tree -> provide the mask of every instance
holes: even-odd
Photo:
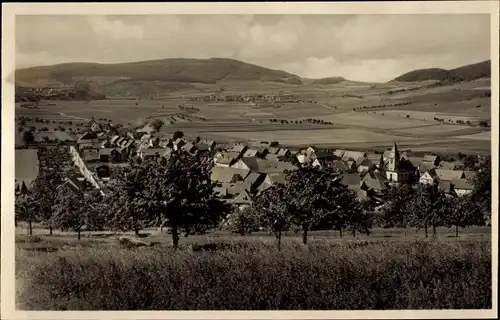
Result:
[[[283,184],[277,184],[268,189],[258,197],[255,200],[252,204],[252,210],[257,214],[262,225],[268,226],[271,231],[275,233],[278,241],[278,250],[281,250],[281,244],[282,232],[288,230],[292,224],[292,215],[290,215],[291,205],[290,193],[287,186]]]
[[[229,228],[232,233],[236,233],[242,235],[249,235],[253,232],[258,231],[260,226],[259,223],[259,218],[256,212],[250,207],[246,207],[242,210],[236,209],[234,213],[231,214],[228,220]]]
[[[15,203],[15,221],[26,221],[28,224],[28,233],[31,237],[32,233],[32,223],[38,220],[39,205],[31,191],[27,191],[29,192],[16,196]]]
[[[164,124],[164,122],[160,119],[155,119],[153,120],[148,124],[157,131],[159,131]]]
[[[22,139],[26,147],[27,147],[35,142],[35,139],[33,133],[30,131],[25,131],[23,134]]]
[[[190,155],[183,152],[174,152],[168,160],[160,157],[151,159],[131,161],[127,174],[128,178],[117,188],[124,194],[127,202],[133,204],[127,207],[134,208],[135,212],[142,213],[144,218],[162,226],[170,226],[174,248],[178,247],[179,238],[181,233],[186,237],[194,233],[202,233],[211,228],[216,227],[229,211],[229,205],[218,199],[217,195],[214,189],[215,185],[210,178],[211,163],[209,159]]]
[[[399,227],[404,228],[408,226],[408,217],[409,213],[408,206],[410,204],[409,200],[413,194],[413,188],[408,185],[404,184],[390,189],[383,207],[382,206],[382,211],[384,215],[385,225],[387,227]]]
[[[370,235],[370,229],[372,226],[372,217],[370,213],[373,209],[373,202],[369,199],[360,200],[356,201],[356,205],[354,206],[352,211],[349,217],[347,229],[351,232],[354,237],[356,236],[356,232],[363,234]]]
[[[481,166],[481,168],[477,171],[475,176],[472,180],[473,185],[472,200],[478,203],[487,218],[491,218],[491,196],[492,188],[491,175],[492,177],[491,168],[491,159],[487,159]]]
[[[449,227],[455,226],[455,236],[458,237],[458,228],[460,227],[465,228],[469,226],[476,225],[484,225],[484,218],[479,207],[469,194],[461,197],[455,198],[451,198],[447,199],[448,202],[446,207],[447,211],[445,222],[446,226]]]
[[[175,131],[173,135],[173,139],[175,140],[176,139],[182,138],[184,137],[184,133],[181,131]]]
[[[39,202],[40,217],[49,227],[49,234],[52,235],[52,227],[51,223],[52,207],[57,197],[58,193],[58,188],[63,182],[62,174],[60,170],[69,159],[69,154],[63,148],[59,148],[38,148],[38,156],[41,162],[39,173],[34,181],[32,189],[33,194]]]
[[[356,209],[356,198],[353,192],[346,186],[340,183],[341,176],[339,171],[330,167],[320,168],[306,167],[288,173],[286,182],[291,194],[291,213],[293,216],[293,223],[302,228],[302,239],[304,244],[307,244],[308,231],[315,225],[322,221],[329,220],[335,225],[341,221],[345,220],[346,226],[343,222],[339,224],[339,228],[342,229],[347,226],[347,223]]]
[[[99,229],[98,225],[102,222],[102,217],[96,207],[96,195],[92,193],[88,194],[81,192],[75,193],[68,189],[62,189],[59,193],[54,204],[53,209],[54,213],[51,218],[53,225],[64,229],[69,228],[76,232],[79,241],[81,238],[81,232],[85,226],[86,230]]]
[[[436,184],[432,185],[421,184],[416,187],[414,195],[408,200],[409,220],[409,225],[417,228],[417,232],[420,228],[424,228],[426,237],[428,237],[428,227],[432,225],[434,237],[436,235],[436,227],[444,224],[444,215],[446,211],[443,207],[446,203],[444,192],[439,191]]]

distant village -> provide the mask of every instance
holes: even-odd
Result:
[[[440,190],[450,195],[461,196],[473,192],[472,178],[477,173],[461,159],[446,161],[439,156],[430,154],[418,156],[409,150],[400,150],[395,140],[386,150],[378,152],[367,152],[341,149],[329,150],[320,150],[312,146],[301,149],[291,149],[280,146],[278,142],[249,144],[219,144],[215,141],[202,139],[188,140],[181,131],[170,134],[162,134],[158,132],[141,132],[144,130],[132,130],[122,135],[113,134],[108,125],[92,120],[88,125],[89,130],[80,136],[76,141],[68,142],[73,170],[63,185],[76,192],[84,192],[88,187],[100,190],[103,195],[110,192],[107,186],[115,167],[126,166],[129,158],[169,157],[173,151],[182,150],[192,155],[205,154],[213,159],[211,178],[217,185],[216,191],[222,199],[241,208],[249,206],[255,198],[274,185],[285,181],[286,171],[305,166],[321,167],[330,166],[339,170],[343,174],[342,183],[355,191],[359,199],[371,199],[378,203],[383,203],[384,197],[392,185],[404,183],[411,184],[437,184]],[[20,179],[16,178],[16,192],[20,193],[31,185],[29,179]],[[474,158],[472,163],[478,163],[483,159],[479,156],[467,156]]]

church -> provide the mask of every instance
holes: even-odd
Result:
[[[389,181],[389,183],[410,183],[415,179],[415,175],[416,169],[411,162],[403,158],[401,158],[396,142],[394,141],[392,148],[383,154],[381,156],[379,167],[379,171],[383,172],[385,176]]]

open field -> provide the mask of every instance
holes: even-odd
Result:
[[[33,243],[27,243],[24,235],[18,233],[16,256],[16,287],[18,308],[26,310],[224,310],[328,309],[337,310],[360,309],[376,309],[491,308],[491,228],[473,228],[461,231],[459,238],[455,238],[452,230],[439,228],[438,239],[425,239],[422,231],[395,229],[375,229],[373,235],[360,237],[344,236],[341,240],[336,231],[312,232],[308,246],[301,245],[300,236],[290,233],[284,237],[281,253],[277,251],[275,239],[264,233],[244,237],[218,232],[207,235],[182,238],[179,252],[170,248],[171,236],[157,232],[140,240],[159,243],[151,247],[123,248],[108,233],[94,234],[79,241],[72,234],[57,233],[53,236],[32,236]],[[225,244],[225,248],[212,252],[194,252],[185,246],[194,243]],[[51,253],[29,250],[37,247],[46,252],[49,244],[57,251]],[[37,234],[47,234],[47,230],[38,230]]]
[[[192,88],[163,94],[153,99],[132,99],[92,101],[52,101],[42,104],[40,110],[16,108],[16,115],[39,117],[50,122],[42,126],[58,126],[58,121],[87,121],[92,117],[126,125],[139,125],[149,118],[158,118],[166,122],[160,132],[171,133],[177,130],[184,131],[188,136],[218,139],[222,142],[250,140],[268,141],[277,140],[283,144],[293,146],[314,145],[345,146],[351,144],[363,147],[384,146],[395,139],[409,145],[432,148],[438,144],[451,143],[455,148],[460,147],[465,152],[470,151],[488,153],[491,148],[487,142],[491,138],[478,127],[456,124],[457,120],[470,121],[475,125],[479,120],[490,120],[490,98],[485,96],[488,90],[489,80],[481,80],[427,88],[433,81],[409,83],[392,82],[381,84],[368,84],[347,81],[339,84],[327,85],[308,84],[296,85],[276,82],[254,81],[220,81],[215,84],[194,84]],[[276,95],[281,93],[291,95],[300,103],[281,102],[263,103],[259,102],[189,101],[190,97],[209,95],[234,95],[271,94]],[[333,125],[306,123],[270,123],[270,119],[297,121],[309,118],[333,122]],[[179,110],[179,105],[199,108],[197,112],[189,113]],[[360,112],[353,112],[352,108],[373,107]],[[438,124],[434,117],[445,118],[445,124]],[[223,87],[225,92],[215,92]],[[485,143],[476,144],[479,139]],[[391,107],[378,107],[385,104]],[[407,102],[411,104],[398,105]]]

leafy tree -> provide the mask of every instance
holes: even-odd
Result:
[[[484,225],[484,218],[479,207],[472,197],[468,195],[464,196],[455,198],[449,198],[448,200],[445,223],[447,227],[455,226],[455,236],[458,237],[458,228],[460,227],[465,228],[474,225]]]
[[[35,139],[33,133],[30,131],[25,131],[23,134],[22,139],[26,147],[27,147],[35,142]]]
[[[160,119],[155,119],[153,120],[148,124],[157,131],[159,131],[164,124],[164,122]]]
[[[316,224],[323,220],[328,220],[336,224],[342,229],[348,225],[347,222],[352,220],[354,229],[357,230],[361,223],[355,220],[361,217],[361,212],[356,210],[357,207],[355,194],[348,187],[340,183],[341,176],[339,171],[330,167],[320,168],[307,167],[299,170],[289,172],[286,181],[291,194],[291,212],[294,224],[300,226],[303,232],[302,239],[304,244],[307,244],[308,231]],[[355,219],[353,216],[355,211],[357,211]],[[359,228],[360,232],[364,228]]]
[[[229,211],[229,205],[219,200],[214,189],[215,185],[210,178],[211,162],[205,158],[199,158],[183,152],[174,152],[168,160],[160,157],[151,159],[132,161],[128,170],[129,177],[121,187],[123,193],[127,194],[126,201],[133,204],[139,214],[143,213],[146,220],[153,221],[164,226],[170,226],[174,247],[178,247],[179,238],[181,233],[187,236],[194,233],[202,233],[211,228],[216,227]]]
[[[19,195],[17,195],[15,201],[15,221],[26,221],[28,224],[28,233],[31,237],[32,233],[32,223],[38,221],[39,204],[31,191],[27,191],[29,192]]]
[[[32,190],[33,194],[39,203],[40,216],[43,221],[48,224],[50,236],[52,234],[52,227],[51,223],[52,207],[57,197],[58,193],[57,187],[61,185],[63,181],[61,170],[65,165],[65,161],[69,161],[69,154],[63,148],[54,148],[38,148],[38,155],[41,163],[39,173],[34,181]]]
[[[477,171],[475,176],[472,180],[473,185],[472,200],[476,201],[480,206],[486,217],[491,218],[491,196],[492,188],[491,175],[492,177],[491,168],[491,159],[487,159],[481,166],[480,170]]]
[[[79,241],[81,238],[81,232],[85,226],[87,230],[97,229],[98,221],[103,221],[100,219],[95,219],[100,216],[95,204],[95,195],[91,194],[86,194],[82,192],[75,193],[68,189],[63,189],[58,195],[54,204],[53,209],[54,213],[51,218],[52,222],[52,225],[65,229],[69,228],[76,232]]]
[[[361,200],[357,201],[349,217],[348,225],[347,229],[351,232],[353,236],[356,236],[356,232],[363,234],[369,235],[371,231],[369,230],[372,226],[372,217],[369,211],[373,210],[373,204],[371,200],[367,199],[365,200]]]
[[[291,205],[291,199],[289,189],[285,184],[277,184],[268,189],[258,197],[255,200],[252,204],[252,210],[257,213],[262,224],[268,226],[271,231],[275,233],[278,241],[278,250],[281,250],[281,244],[282,232],[288,230],[292,224],[292,215],[290,215]]]
[[[404,228],[408,226],[408,213],[409,215],[408,205],[410,204],[409,200],[413,194],[413,189],[410,185],[404,184],[390,189],[386,197],[386,201],[382,209],[384,215],[385,225],[387,227],[399,227]]]
[[[181,131],[175,131],[173,135],[173,139],[175,140],[176,139],[182,138],[184,137],[184,133]]]
[[[444,206],[446,206],[446,202],[444,193],[439,191],[437,185],[432,185],[422,184],[417,186],[413,195],[408,201],[409,203],[408,207],[409,213],[409,225],[417,228],[417,232],[420,228],[424,228],[426,237],[428,237],[428,227],[432,225],[434,237],[436,234],[436,227],[444,224],[444,216],[446,212]]]
[[[241,235],[248,235],[255,231],[258,231],[260,226],[259,223],[259,218],[255,211],[251,207],[247,207],[241,210],[237,209],[236,208],[235,212],[230,215],[228,222],[230,231]]]

